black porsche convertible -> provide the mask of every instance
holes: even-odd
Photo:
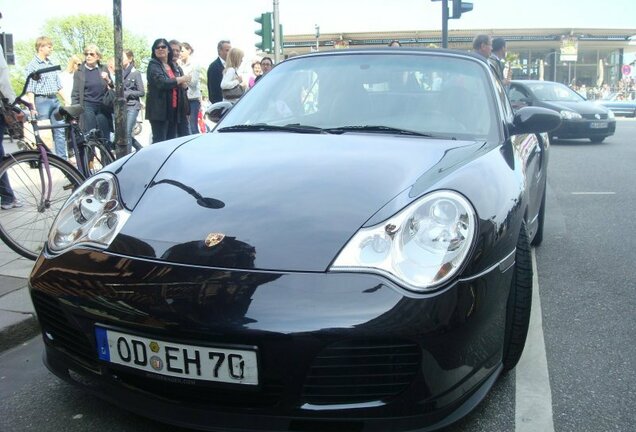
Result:
[[[542,242],[549,143],[547,133],[561,124],[558,112],[531,106],[514,112],[501,85],[482,58],[449,50],[379,49],[336,51],[294,57],[276,66],[229,110],[211,133],[161,142],[115,162],[77,188],[59,213],[30,278],[30,288],[45,343],[45,363],[53,373],[114,404],[161,421],[204,430],[304,431],[309,430],[432,430],[456,421],[477,405],[500,375],[514,368],[523,351],[528,326],[532,288],[531,245]]]

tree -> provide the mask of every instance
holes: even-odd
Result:
[[[85,46],[91,43],[97,45],[102,53],[102,59],[104,63],[110,58],[114,56],[113,27],[112,20],[109,16],[80,14],[61,18],[51,18],[45,22],[41,34],[50,37],[53,43],[54,49],[51,60],[65,68],[69,59],[73,55],[78,55],[83,58],[82,54]],[[11,68],[11,82],[17,94],[21,91],[25,79],[24,70],[35,54],[35,39],[26,41],[19,41],[14,44],[14,50],[16,54],[16,66]],[[124,29],[123,33],[124,48],[132,50],[135,54],[136,66],[144,74],[150,57],[150,45],[145,37],[136,35]]]
[[[89,44],[95,44],[101,49],[103,61],[114,56],[113,29],[112,19],[106,16],[81,14],[74,16],[59,18],[52,18],[46,21],[42,32],[53,40],[55,57],[63,66],[73,54],[83,54],[84,47]],[[144,72],[148,62],[149,45],[145,37],[137,36],[124,29],[123,40],[125,49],[130,49],[136,54],[137,68]]]

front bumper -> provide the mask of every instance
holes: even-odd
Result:
[[[561,126],[551,134],[559,138],[566,139],[570,138],[573,139],[583,138],[606,137],[615,134],[616,122],[614,119],[601,119],[599,120],[581,119],[575,120],[563,120]],[[591,126],[599,123],[602,124],[606,124],[606,126],[600,128]]]
[[[327,428],[373,431],[400,430],[432,430],[461,418],[481,400],[500,372],[506,304],[512,269],[501,270],[497,267],[476,279],[457,283],[431,295],[413,295],[378,276],[360,274],[282,273],[220,270],[139,260],[87,250],[76,250],[52,259],[39,258],[30,280],[32,297],[42,328],[46,347],[45,362],[53,372],[122,407],[155,419],[178,425],[209,430],[301,430]],[[260,385],[255,389],[235,385],[192,382],[170,383],[131,369],[123,369],[98,360],[94,332],[95,323],[163,340],[176,340],[199,344],[236,344],[258,346]]]

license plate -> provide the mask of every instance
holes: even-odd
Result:
[[[606,122],[591,122],[590,124],[590,128],[597,129],[603,128],[607,128],[608,127],[608,123]]]
[[[96,326],[95,331],[99,358],[104,361],[161,375],[187,379],[258,386],[258,377],[257,356],[255,350],[199,346],[169,342],[127,334]]]

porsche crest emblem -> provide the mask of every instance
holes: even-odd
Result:
[[[207,247],[213,247],[217,245],[222,242],[225,237],[225,235],[221,233],[209,233],[204,242]]]

